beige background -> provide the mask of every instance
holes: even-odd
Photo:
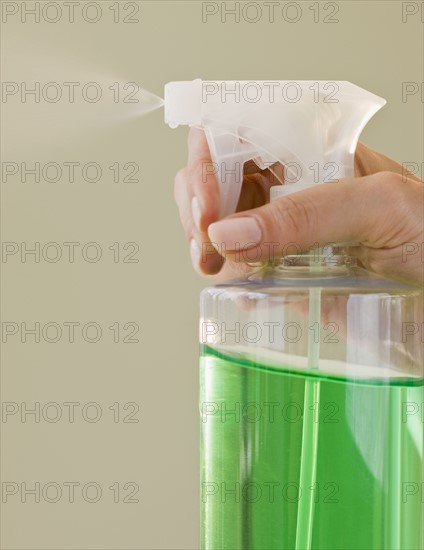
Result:
[[[58,503],[46,502],[54,497],[54,488],[36,504],[32,495],[21,501],[21,490],[2,505],[2,549],[195,549],[198,545],[197,295],[206,282],[193,272],[173,199],[173,176],[186,160],[186,128],[172,131],[164,125],[161,110],[140,119],[138,104],[113,103],[109,85],[134,81],[161,96],[166,81],[192,79],[347,79],[388,99],[388,104],[372,121],[362,136],[365,142],[402,162],[423,162],[422,104],[419,93],[402,103],[402,81],[423,82],[423,27],[418,14],[402,24],[402,1],[339,1],[338,23],[313,23],[312,1],[297,2],[303,11],[297,23],[287,23],[278,13],[272,23],[264,9],[261,21],[221,22],[219,14],[202,23],[202,1],[137,2],[139,23],[113,23],[112,2],[102,1],[102,19],[90,25],[81,16],[82,1],[71,24],[65,15],[58,23],[20,21],[19,14],[2,23],[2,76],[4,81],[35,83],[62,82],[98,82],[105,96],[95,105],[78,99],[73,103],[21,102],[17,94],[3,103],[2,162],[33,162],[98,162],[104,175],[98,183],[84,182],[79,172],[73,184],[64,176],[60,182],[21,183],[19,175],[2,182],[2,241],[28,244],[58,242],[65,253],[64,242],[97,242],[104,254],[98,263],[87,263],[76,250],[75,262],[20,261],[18,253],[3,262],[2,321],[22,323],[98,322],[104,333],[99,343],[84,342],[78,329],[72,344],[65,333],[58,343],[21,341],[18,333],[3,345],[2,402],[26,403],[27,408],[55,401],[66,416],[65,402],[80,402],[72,424],[65,417],[56,423],[20,419],[19,414],[2,418],[2,483],[33,484],[59,483],[64,492]],[[140,166],[139,183],[114,183],[109,165],[134,161]],[[109,248],[114,242],[140,244],[139,263],[114,263]],[[113,343],[112,324],[138,323],[140,343]],[[109,406],[116,402],[121,409],[128,401],[139,404],[138,423],[115,423]],[[81,416],[81,406],[95,401],[104,413],[99,422],[90,423]],[[95,504],[81,497],[81,486],[94,481],[102,488],[102,498]],[[139,484],[138,503],[122,503],[127,481]],[[75,502],[70,503],[63,482],[81,483],[75,490]],[[114,503],[110,486],[117,481],[121,487],[120,502]]]

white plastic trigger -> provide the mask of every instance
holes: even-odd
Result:
[[[230,133],[211,127],[206,127],[205,132],[210,150],[213,167],[213,172],[217,179],[219,185],[220,199],[220,218],[224,217],[236,211],[237,206],[242,186],[244,165],[248,160],[254,159],[257,155],[257,150],[252,144],[242,141],[236,133]]]

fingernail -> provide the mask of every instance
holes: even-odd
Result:
[[[224,244],[227,250],[236,250],[255,246],[261,242],[262,234],[261,228],[255,218],[251,217],[237,217],[217,222],[210,225],[208,229],[208,233],[212,243],[216,243],[220,246]]]
[[[190,240],[190,254],[192,263],[194,268],[198,271],[200,267],[201,252],[198,244],[194,238]]]
[[[197,197],[195,195],[192,199],[191,206],[192,210],[192,214],[194,222],[198,230],[200,231],[201,210],[200,203]]]

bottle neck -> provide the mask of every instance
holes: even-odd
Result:
[[[271,259],[267,261],[265,267],[270,274],[277,277],[300,278],[309,278],[314,277],[321,278],[347,276],[352,274],[352,269],[357,266],[357,262],[356,258],[350,255],[346,246],[333,245],[329,245],[323,248],[316,248],[300,254],[293,254]],[[258,264],[252,264],[252,266],[258,267]]]

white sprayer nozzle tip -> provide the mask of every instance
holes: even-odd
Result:
[[[202,79],[197,79],[192,81],[182,81],[170,82],[165,85],[164,94],[164,115],[165,121],[172,129],[180,125],[200,125],[201,121],[201,107]]]

